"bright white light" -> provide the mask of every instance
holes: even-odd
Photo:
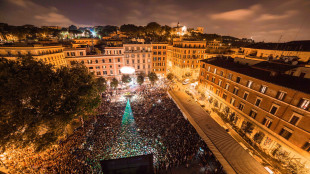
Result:
[[[135,71],[136,70],[132,67],[125,67],[127,66],[123,67],[120,69],[121,73],[126,74],[133,74]]]

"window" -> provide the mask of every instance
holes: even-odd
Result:
[[[301,99],[298,105],[298,107],[299,107],[305,110],[308,110],[310,105],[310,100],[306,99],[302,98],[304,99]]]
[[[272,124],[272,119],[268,117],[264,118],[264,119],[262,123],[264,125],[268,128],[270,128]]]
[[[286,92],[280,91],[278,91],[276,98],[280,100],[284,100],[285,96],[286,96]]]
[[[107,68],[105,67],[107,66],[102,66],[103,69]]]
[[[251,88],[251,87],[253,83],[253,81],[249,81],[251,80],[248,81],[246,86],[249,88]]]
[[[305,151],[310,152],[310,141],[306,142],[302,147],[302,149],[307,150]]]
[[[219,79],[218,85],[221,86],[222,84],[222,80]]]
[[[216,89],[216,93],[218,96],[220,92],[219,89]]]
[[[270,113],[274,115],[275,115],[275,114],[277,111],[279,107],[280,106],[274,104],[271,106]]]
[[[247,92],[245,92],[243,96],[243,99],[246,100],[247,100],[249,93]]]
[[[242,103],[240,103],[238,109],[242,111],[244,108],[244,104]]]
[[[93,69],[93,67],[89,67],[89,69]]]
[[[96,69],[100,69],[100,66],[96,66]]]
[[[231,80],[232,78],[232,74],[230,72],[227,77],[227,78]]]
[[[223,71],[220,71],[220,76],[223,76]]]
[[[237,77],[236,82],[239,83],[240,83],[241,79],[240,77]]]
[[[296,126],[299,122],[302,116],[296,113],[294,113],[291,118],[290,117],[289,123],[291,123],[291,124]]]
[[[224,92],[222,97],[225,101],[227,98],[227,94],[225,93]]]
[[[210,89],[210,91],[213,91],[213,86],[211,84]]]
[[[265,93],[267,89],[267,86],[262,85],[260,89],[261,94],[262,93]]]
[[[210,73],[210,66],[208,66],[208,70]]]
[[[107,75],[107,71],[103,71],[103,74],[106,75]]]
[[[109,63],[113,62],[112,61],[112,59],[109,59]]]
[[[153,49],[157,49],[157,46],[153,46]]]
[[[105,61],[106,60],[102,59],[102,63],[105,63]]]
[[[207,80],[209,80],[209,74],[207,74],[206,79]]]
[[[230,104],[234,106],[235,102],[235,98],[231,98],[230,103]]]
[[[238,91],[239,91],[238,87],[235,87],[233,91],[234,94],[237,95],[238,95]]]
[[[282,128],[279,134],[281,136],[288,140],[291,136],[292,134],[292,130],[291,130],[287,128]]]
[[[101,73],[102,72],[98,71],[97,70],[96,75],[101,75]]]
[[[110,70],[110,74],[112,75],[113,74],[113,70]]]
[[[212,80],[213,84],[215,81],[215,77],[213,75]]]
[[[92,60],[87,60],[88,64],[92,64]]]
[[[110,64],[110,68],[113,68],[112,64],[111,66]]]
[[[120,62],[120,58],[118,58],[118,62]]]
[[[229,83],[226,83],[225,88],[227,90],[229,90],[229,85],[230,87]]]
[[[254,119],[255,119],[257,115],[257,111],[252,109],[249,113],[249,116],[253,118]]]
[[[255,104],[256,106],[260,106],[260,104],[262,100],[262,98],[257,97]]]
[[[215,67],[214,72],[215,75],[217,71],[217,70]]]

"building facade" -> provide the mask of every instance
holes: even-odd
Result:
[[[171,71],[177,78],[182,79],[186,78],[197,79],[199,74],[200,66],[200,60],[204,58],[204,56],[206,48],[206,42],[204,41],[174,41],[173,43],[173,47],[169,47],[172,49],[171,54],[168,55],[172,56],[168,58],[172,65]]]
[[[152,69],[157,75],[161,77],[165,77],[166,73],[167,55],[167,48],[168,44],[158,43],[152,43],[152,50],[153,56],[151,60],[153,68]]]
[[[125,66],[129,66],[134,68],[136,73],[137,74],[141,73],[145,73],[146,75],[151,72],[153,68],[152,67],[152,45],[150,44],[125,44],[123,45],[124,51],[124,55],[125,59],[124,60]]]
[[[35,60],[40,60],[48,64],[52,64],[53,65],[57,68],[63,66],[67,66],[65,59],[63,49],[64,51],[64,47],[60,46],[48,46],[38,45],[34,45],[32,46],[24,46],[0,47],[0,57],[4,57],[5,58],[14,60],[19,57],[28,56],[32,56]]]
[[[105,48],[104,49],[104,53],[100,55],[92,55],[82,56],[70,57],[66,58],[69,66],[73,65],[77,62],[83,64],[88,68],[89,72],[93,72],[96,76],[99,76],[104,78],[109,81],[114,78],[118,79],[116,80],[121,80],[121,78],[122,74],[120,70],[124,65],[124,51],[122,47],[107,47]]]
[[[240,129],[249,124],[253,126],[253,130],[249,137],[254,140],[260,135],[261,139],[257,144],[267,153],[273,156],[281,153],[289,156],[293,159],[308,163],[310,165],[310,109],[310,80],[289,76],[283,74],[275,76],[269,72],[254,68],[250,66],[239,64],[230,59],[218,58],[202,60],[199,81],[198,90],[205,95],[208,101],[216,108],[220,111],[228,113],[225,117]]]

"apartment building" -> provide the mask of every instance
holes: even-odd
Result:
[[[149,74],[152,70],[152,45],[150,44],[123,44],[124,52],[124,65],[127,66],[133,67],[135,70],[136,74],[141,73]]]
[[[172,66],[171,71],[176,77],[180,79],[189,78],[194,79],[198,79],[200,67],[200,60],[204,58],[204,55],[206,47],[206,42],[204,41],[174,41],[173,44],[171,57],[167,59],[171,60]]]
[[[168,44],[158,43],[152,43],[152,48],[153,58],[151,60],[153,67],[153,72],[154,72],[160,77],[165,77],[166,73],[167,55],[167,48]]]
[[[65,48],[59,45],[54,46],[36,45],[25,45],[21,46],[17,45],[13,45],[11,46],[1,46],[0,49],[0,57],[2,57],[13,60],[17,59],[19,57],[27,56],[31,56],[35,59],[37,60],[41,60],[46,63],[54,65],[57,68],[61,66],[65,66],[67,65],[65,59],[63,50]]]
[[[262,134],[264,135],[259,144],[262,149],[267,153],[274,155],[281,152],[293,158],[309,163],[310,157],[310,80],[282,74],[277,74],[250,66],[237,63],[231,58],[213,58],[201,60],[201,66],[198,89],[202,93],[204,93],[208,101],[221,111],[225,110],[229,112],[227,118],[232,121],[234,125],[240,128],[250,122],[254,127],[253,132],[249,135],[253,140],[257,134]]]
[[[95,76],[100,76],[106,79],[106,80],[110,80],[114,78],[121,80],[121,76],[122,76],[120,69],[124,66],[124,51],[123,47],[105,47],[102,55],[89,55],[83,56],[69,57],[65,58],[70,66],[78,62],[85,65],[89,70],[90,72],[94,72]]]
[[[64,54],[66,58],[69,57],[75,57],[82,56],[86,56],[86,48],[65,48],[64,50]]]

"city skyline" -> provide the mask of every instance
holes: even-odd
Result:
[[[282,42],[294,40],[306,40],[310,39],[309,28],[310,30],[310,23],[306,21],[310,5],[310,2],[305,0],[277,0],[270,2],[265,0],[261,1],[256,0],[251,2],[234,0],[230,0],[218,2],[206,1],[178,1],[174,0],[162,1],[149,1],[145,2],[141,0],[129,1],[118,0],[114,1],[49,1],[25,0],[3,0],[0,9],[3,13],[0,17],[0,22],[16,25],[32,24],[37,26],[50,25],[57,25],[67,27],[72,24],[78,26],[119,25],[126,24],[145,25],[150,22],[157,22],[162,25],[176,26],[178,21],[183,25],[190,27],[204,27],[206,33],[214,33],[233,36],[241,38],[251,38],[256,41],[275,42]]]

